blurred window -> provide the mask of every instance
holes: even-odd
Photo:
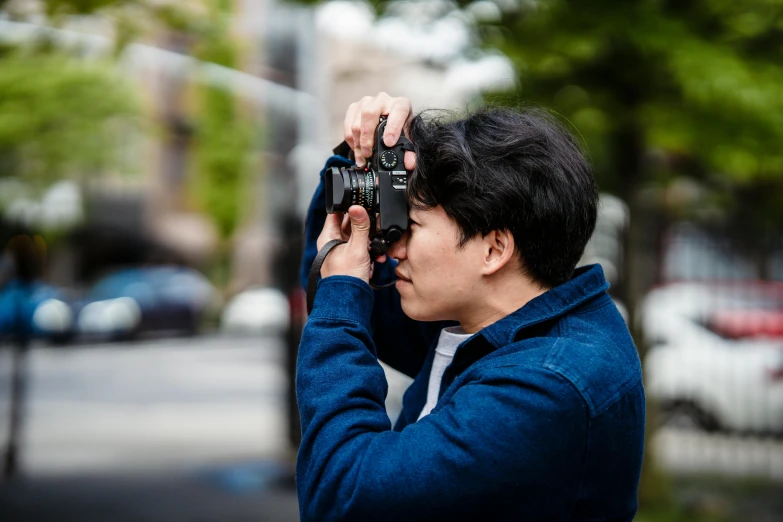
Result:
[[[726,239],[715,238],[690,223],[682,223],[672,227],[665,251],[663,276],[665,281],[681,281],[718,279],[757,279],[758,275],[751,262],[734,250]]]

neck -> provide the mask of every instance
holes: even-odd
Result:
[[[531,300],[547,291],[519,272],[515,269],[514,272],[505,274],[497,273],[484,279],[474,295],[483,297],[479,302],[473,301],[464,315],[459,319],[462,329],[467,333],[475,333],[521,308]]]

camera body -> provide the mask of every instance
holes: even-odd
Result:
[[[333,167],[327,171],[325,179],[326,201],[326,209],[327,213],[346,212],[351,205],[361,205],[366,209],[371,221],[370,237],[371,241],[370,252],[373,259],[386,253],[390,244],[400,239],[408,224],[407,186],[409,174],[404,165],[404,151],[413,149],[408,141],[403,135],[393,147],[386,147],[382,139],[387,120],[386,116],[382,116],[375,133],[373,152],[365,167]]]

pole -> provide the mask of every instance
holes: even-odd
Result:
[[[3,477],[6,481],[17,477],[19,470],[19,443],[22,424],[23,407],[26,393],[27,371],[27,355],[29,347],[29,340],[28,329],[24,319],[24,299],[27,294],[27,285],[19,281],[19,287],[15,294],[14,330],[12,352],[11,402],[9,412],[9,424],[6,447],[3,462]],[[14,261],[10,256],[6,255],[0,258],[0,289],[4,288],[16,277],[17,273]]]
[[[25,402],[27,377],[27,356],[29,345],[29,339],[25,332],[17,330],[12,353],[13,363],[11,390],[11,401],[9,429],[6,449],[4,457],[4,470],[3,475],[5,480],[10,480],[16,477],[19,471],[18,459],[20,438],[22,423],[23,406]]]

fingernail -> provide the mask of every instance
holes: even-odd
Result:
[[[394,145],[393,137],[390,135],[385,135],[383,136],[384,144],[388,147],[390,147]]]

